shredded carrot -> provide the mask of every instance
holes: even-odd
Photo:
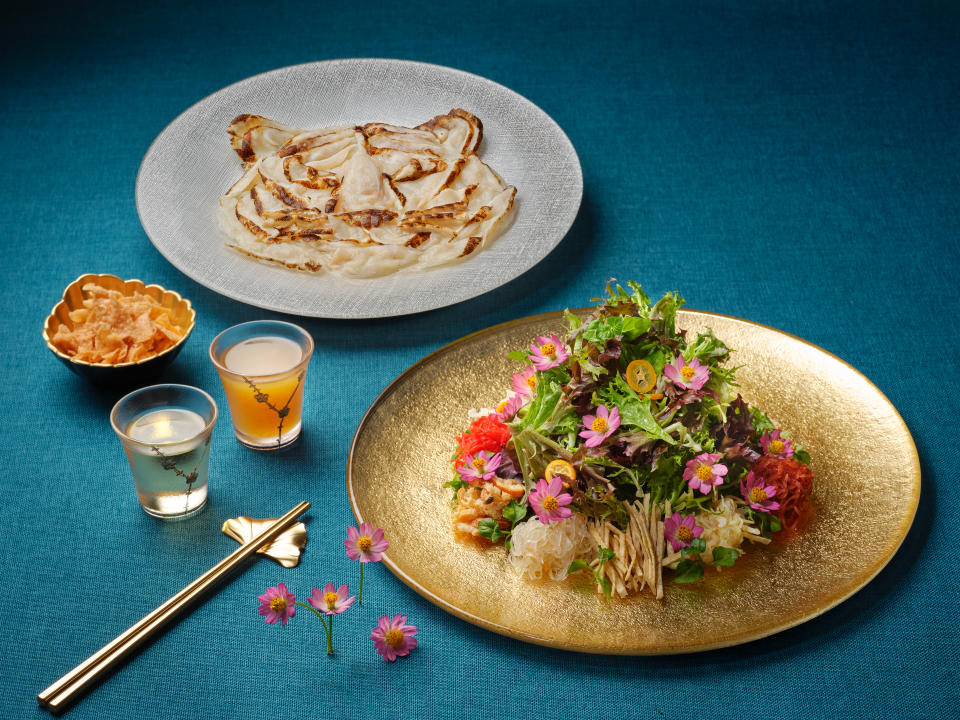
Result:
[[[812,490],[813,473],[807,466],[792,459],[784,459],[771,456],[763,456],[752,465],[751,470],[762,478],[766,482],[776,487],[776,499],[781,506],[776,512],[784,529],[791,530],[795,528],[803,517],[806,507],[806,501]]]
[[[504,447],[511,437],[510,430],[492,415],[488,415],[477,419],[473,422],[468,430],[456,438],[458,446],[457,458],[455,463],[456,467],[462,466],[464,457],[479,451],[498,452]]]

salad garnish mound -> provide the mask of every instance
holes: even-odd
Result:
[[[676,313],[685,301],[674,291],[652,304],[638,283],[628,283],[628,289],[608,284],[606,296],[586,318],[565,312],[565,333],[538,336],[524,349],[508,356],[525,364],[496,408],[470,412],[472,423],[456,440],[452,479],[445,484],[455,492],[454,532],[505,546],[512,566],[528,578],[561,581],[574,571],[591,574],[598,592],[622,598],[645,590],[662,599],[665,567],[675,583],[689,583],[703,578],[705,566],[730,567],[745,551],[745,541],[766,545],[780,531],[796,529],[805,516],[813,481],[809,455],[762,411],[747,404],[737,391],[736,368],[726,365],[732,351],[708,329],[694,337],[675,327]]]

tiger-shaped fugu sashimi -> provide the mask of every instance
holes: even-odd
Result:
[[[463,109],[454,109],[413,128],[378,123],[303,131],[256,115],[243,114],[234,119],[227,130],[231,145],[244,164],[245,172],[220,200],[217,219],[229,246],[252,257],[308,272],[328,271],[354,277],[377,277],[405,268],[422,269],[449,263],[471,255],[488,243],[511,212],[517,189],[508,185],[475,154],[484,134],[480,119]]]

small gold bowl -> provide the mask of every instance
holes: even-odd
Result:
[[[84,274],[68,285],[63,294],[63,298],[54,307],[44,323],[43,337],[48,348],[72,371],[96,385],[128,386],[144,382],[157,376],[172,362],[184,345],[195,325],[196,314],[189,301],[177,293],[154,284],[148,285],[137,279],[125,280],[111,274]],[[120,292],[127,297],[137,292],[151,297],[171,311],[171,321],[183,331],[183,336],[174,345],[155,355],[135,361],[114,364],[106,363],[93,363],[75,359],[55,347],[51,341],[60,325],[73,329],[73,323],[69,316],[70,311],[83,307],[84,294],[81,288],[89,283]]]

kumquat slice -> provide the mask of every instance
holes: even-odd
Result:
[[[657,378],[657,374],[653,366],[646,360],[638,359],[629,363],[624,373],[625,378],[628,384],[633,390],[639,394],[649,393],[656,386]]]
[[[571,482],[576,480],[576,472],[573,466],[568,462],[562,459],[555,459],[546,466],[544,473],[545,478],[549,481],[554,477],[560,476]]]

